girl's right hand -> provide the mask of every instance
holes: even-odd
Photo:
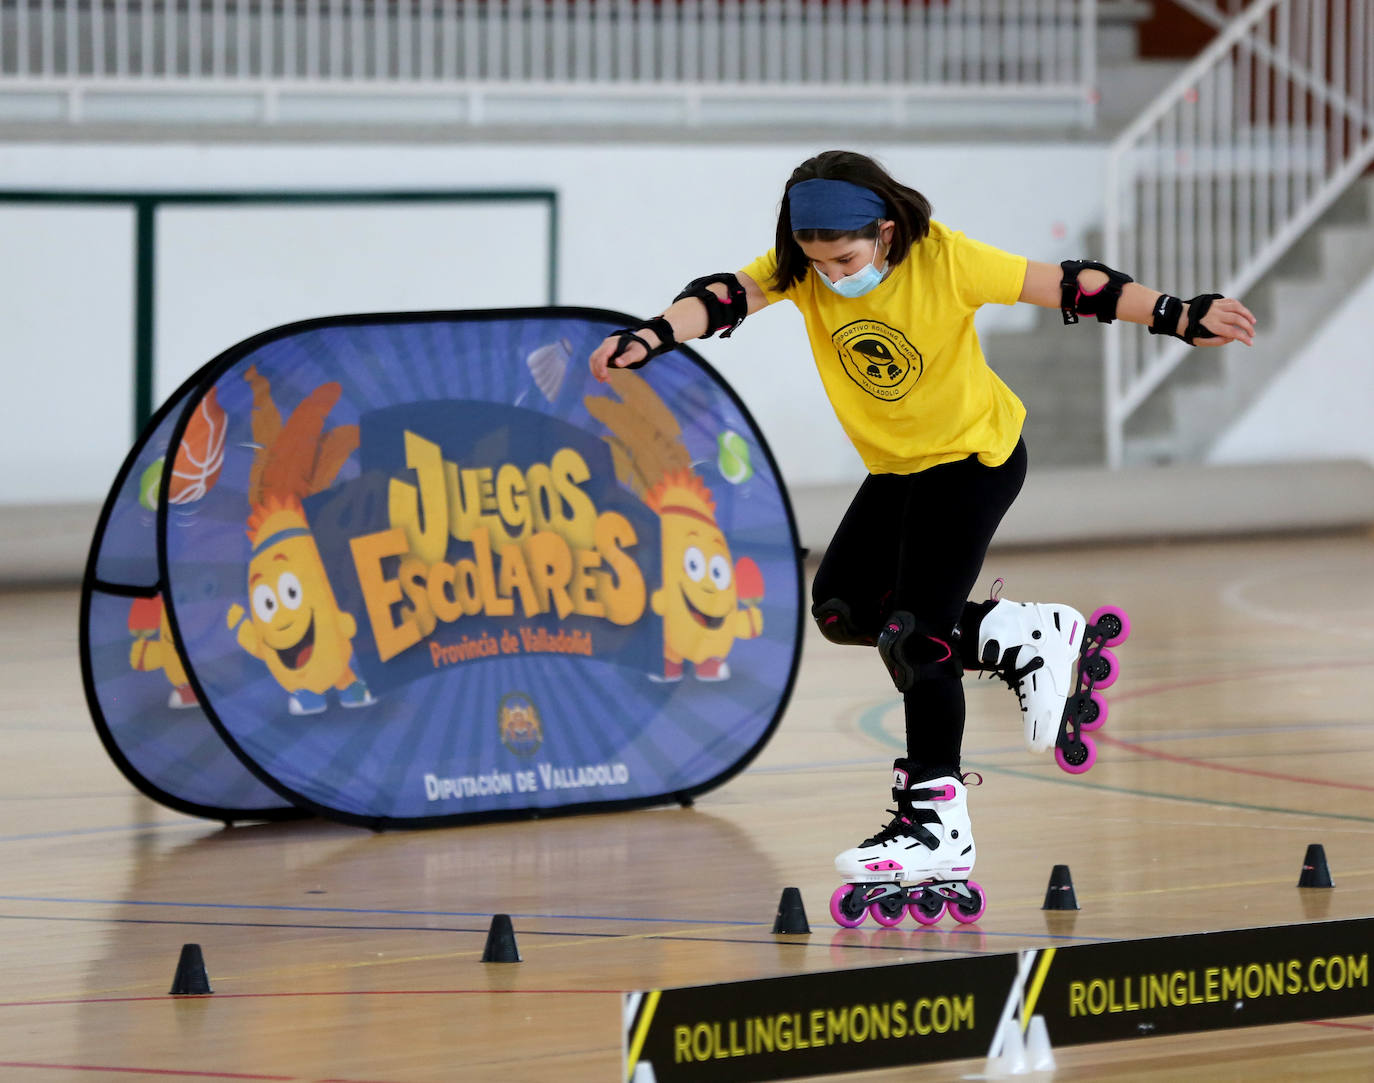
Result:
[[[603,383],[607,382],[610,368],[621,368],[644,359],[646,355],[645,349],[638,343],[630,341],[625,351],[612,362],[610,359],[620,345],[620,336],[614,335],[608,337],[594,350],[589,359],[590,371],[595,379]]]

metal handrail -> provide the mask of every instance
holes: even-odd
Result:
[[[1223,25],[1219,34],[1114,141],[1108,154],[1104,257],[1110,265],[1136,268],[1142,281],[1184,296],[1210,289],[1237,296],[1253,285],[1374,158],[1374,0],[1257,0]],[[1104,328],[1104,410],[1108,464],[1122,465],[1127,421],[1193,351],[1175,339],[1149,337],[1143,328],[1119,323]]]

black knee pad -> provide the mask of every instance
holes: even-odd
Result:
[[[906,693],[918,681],[941,677],[963,678],[963,668],[958,655],[948,640],[929,634],[912,613],[899,609],[890,615],[879,635],[877,644],[880,655],[899,692]]]
[[[874,646],[877,641],[875,635],[863,631],[856,626],[849,607],[845,602],[839,599],[829,599],[813,606],[812,614],[823,636],[832,642],[844,645]]]

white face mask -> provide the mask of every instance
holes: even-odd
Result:
[[[832,282],[828,276],[817,270],[818,276],[832,291],[846,298],[854,298],[862,296],[870,292],[882,282],[888,268],[886,258],[883,267],[880,271],[876,265],[877,255],[880,239],[875,237],[873,256],[868,264],[858,271]]]

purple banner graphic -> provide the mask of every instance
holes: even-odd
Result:
[[[590,379],[585,358],[625,317],[589,309],[346,316],[283,328],[242,344],[212,363],[178,409],[170,442],[187,468],[162,473],[155,548],[169,628],[193,694],[226,744],[262,782],[297,805],[348,821],[397,826],[684,800],[731,777],[760,749],[785,708],[798,662],[802,611],[797,538],[783,483],[761,436],[739,400],[704,362],[684,348],[602,385]],[[194,512],[176,513],[176,494],[195,492]]]

